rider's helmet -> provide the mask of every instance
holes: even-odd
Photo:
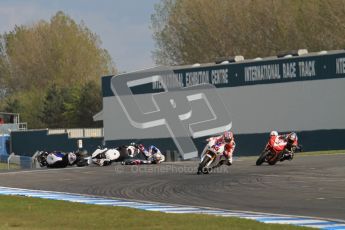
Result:
[[[278,132],[276,131],[271,131],[270,134],[270,136],[278,136]]]
[[[291,134],[288,134],[287,138],[289,142],[293,142],[292,143],[297,140],[297,134],[293,132],[289,133]]]
[[[233,133],[230,131],[225,131],[223,135],[224,142],[229,143],[232,141],[233,137]]]
[[[68,160],[70,165],[71,165],[76,162],[77,158],[76,154],[72,152],[71,152],[69,153],[68,154]]]

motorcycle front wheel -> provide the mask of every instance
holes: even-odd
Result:
[[[199,174],[203,173],[204,174],[208,174],[209,172],[210,171],[206,168],[205,168],[212,159],[213,158],[211,158],[207,155],[205,153],[205,156],[202,161],[199,165],[197,174]]]
[[[266,158],[269,153],[269,150],[265,150],[267,151],[263,151],[260,155],[256,162],[256,165],[259,166],[263,163],[264,163]]]

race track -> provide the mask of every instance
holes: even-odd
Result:
[[[82,168],[74,168],[4,172],[0,172],[0,186],[76,193],[92,195],[179,204],[220,208],[234,210],[253,211],[319,217],[345,220],[345,154],[338,155],[302,156],[296,156],[293,161],[280,163],[274,166],[263,165],[259,167],[254,165],[256,158],[238,158],[231,167],[224,166],[218,171],[208,175],[195,175],[197,162],[186,162],[166,163],[161,165],[139,166],[132,166],[112,165],[104,168],[93,166]]]

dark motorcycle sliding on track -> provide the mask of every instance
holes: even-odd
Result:
[[[39,151],[37,156],[36,157],[37,162],[38,162],[40,167],[57,168],[65,168],[65,167],[74,165],[79,167],[83,167],[88,165],[89,164],[88,159],[88,155],[86,150],[82,150],[78,149],[78,150],[71,152],[55,151],[49,152],[43,151]]]
[[[257,166],[261,165],[266,162],[270,165],[275,165],[278,161],[291,160],[292,160],[296,151],[302,151],[302,146],[298,144],[298,139],[296,134],[294,133],[290,133],[286,138],[282,139],[278,145],[274,145],[270,140],[266,145],[265,148],[257,160],[256,163]]]

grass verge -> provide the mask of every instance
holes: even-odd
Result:
[[[305,152],[297,153],[298,155],[303,156],[318,155],[336,154],[345,154],[345,150],[329,150],[325,151],[321,151]]]
[[[8,170],[8,164],[6,163],[0,162],[0,170]],[[19,165],[14,164],[10,164],[10,169],[19,169],[20,168]]]
[[[225,228],[234,230],[239,229],[258,229],[279,230],[284,229],[288,230],[299,229],[311,229],[287,225],[265,224],[250,220],[235,218],[196,214],[169,214],[158,212],[143,211],[130,208],[101,206],[97,205],[91,205],[43,199],[14,196],[6,196],[0,195],[0,229],[102,229],[225,229]]]
[[[327,155],[340,155],[345,154],[345,150],[328,150],[324,151],[319,151],[301,152],[297,152],[295,156],[310,156]],[[259,154],[256,156],[243,156],[243,159],[251,159],[258,158]]]

